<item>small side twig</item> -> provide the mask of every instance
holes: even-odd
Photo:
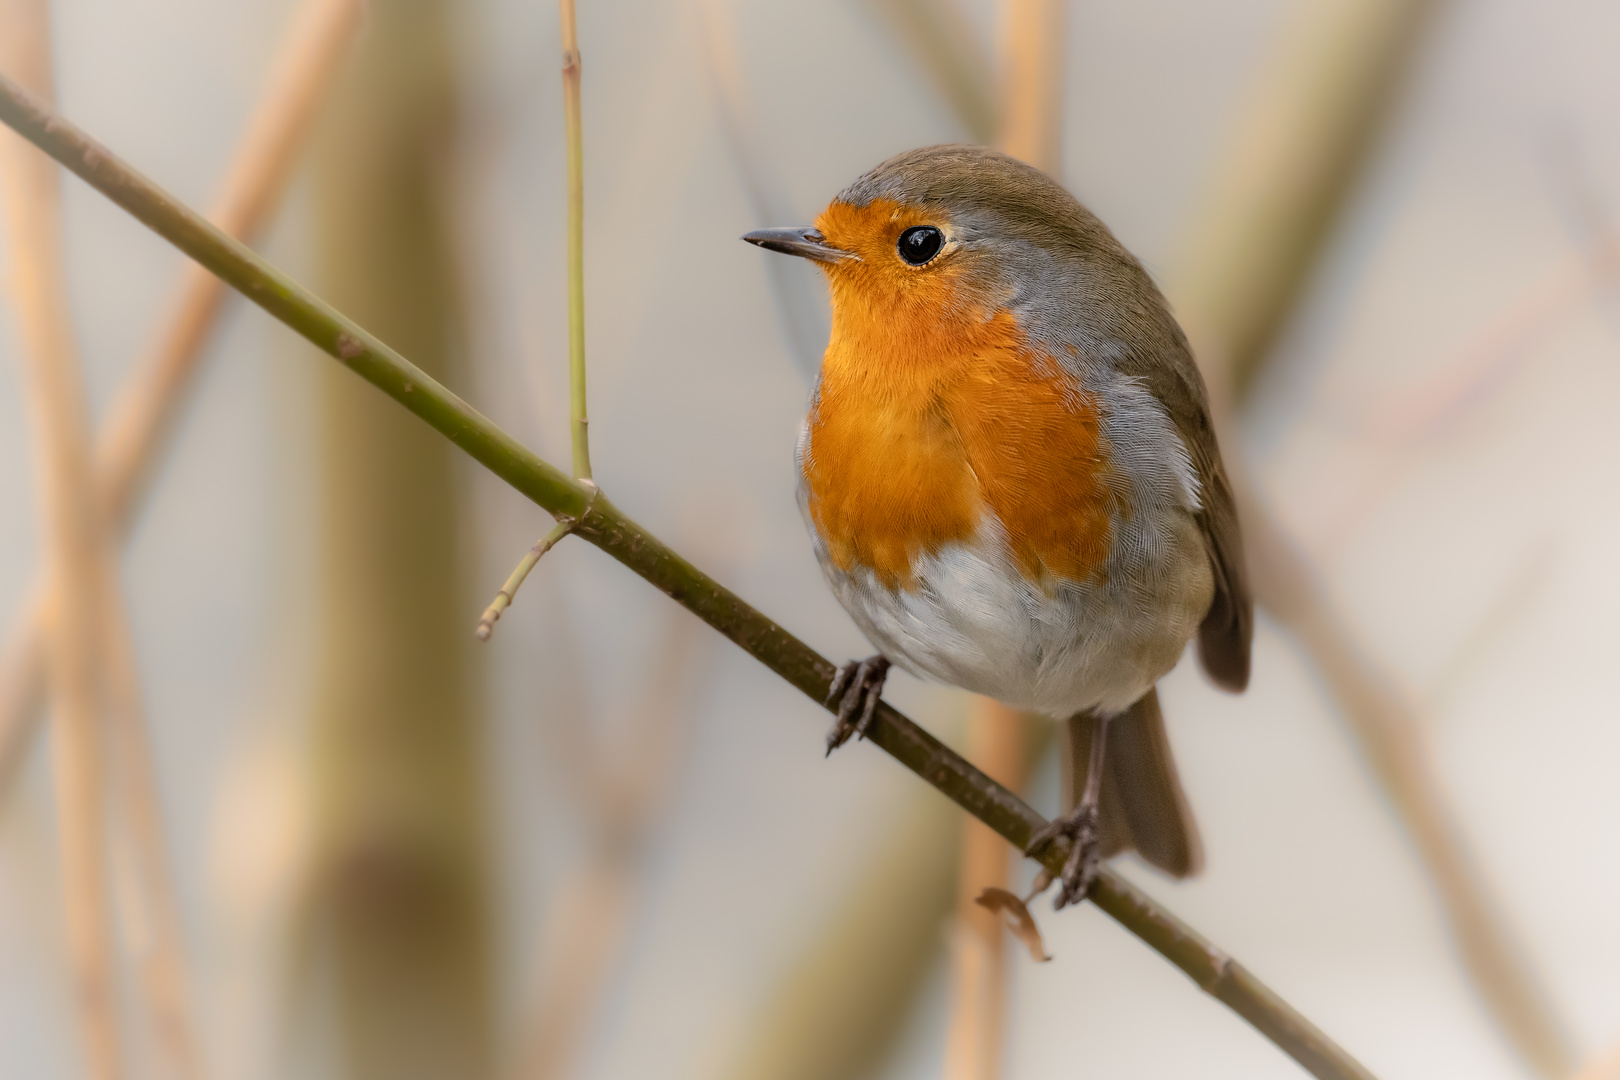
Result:
[[[584,332],[583,203],[584,198],[581,111],[581,56],[578,44],[574,0],[559,0],[563,48],[563,78],[567,156],[568,218],[567,233],[569,300],[571,432],[574,475],[580,482],[594,485],[589,453]]]
[[[485,610],[475,629],[475,637],[481,641],[486,641],[491,637],[494,625],[514,600],[517,591],[537,563],[553,546],[577,527],[578,519],[562,517],[551,530],[535,543],[509,576],[506,582]]]

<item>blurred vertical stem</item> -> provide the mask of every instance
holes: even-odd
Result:
[[[1271,342],[1294,310],[1379,132],[1441,0],[1337,0],[1301,9],[1279,42],[1274,63],[1264,71],[1192,227],[1168,289],[1208,380],[1219,423],[1225,425],[1271,353]],[[1234,466],[1257,600],[1296,636],[1319,673],[1409,834],[1436,892],[1467,971],[1503,1034],[1525,1062],[1549,1080],[1568,1076],[1576,1064],[1571,1040],[1477,864],[1434,770],[1417,709],[1354,639],[1317,572]]]
[[[320,478],[323,485],[322,611],[313,739],[316,861],[307,903],[313,963],[300,968],[328,973],[335,1003],[340,1074],[353,1080],[475,1080],[492,1070],[492,994],[481,730],[471,691],[458,546],[460,512],[453,450],[339,369],[320,371]],[[458,109],[451,46],[451,0],[380,0],[371,7],[366,35],[332,102],[316,143],[314,201],[316,252],[325,293],[442,378],[452,378],[460,331],[449,233],[448,170]]]
[[[567,153],[568,220],[567,230],[569,301],[571,434],[574,472],[578,480],[594,483],[589,456],[585,349],[583,221],[584,192],[581,111],[581,57],[578,45],[574,0],[559,0],[563,53],[562,82],[563,80]]]
[[[971,816],[963,822],[956,908],[956,929],[951,952],[951,1010],[948,1023],[944,1073],[946,1080],[992,1080],[1001,1074],[1007,1006],[1007,932],[999,914],[974,902],[984,889],[1009,887],[1013,854],[1003,837]],[[969,714],[964,756],[994,779],[1015,792],[1024,786],[1029,772],[1022,714],[988,698],[975,698]]]
[[[111,406],[96,446],[96,475],[106,529],[115,540],[126,538],[146,491],[147,483],[181,417],[182,407],[199,370],[204,348],[228,294],[225,285],[203,268],[187,262],[170,312]],[[277,209],[316,112],[361,24],[365,0],[306,0],[293,22],[223,186],[211,218],[227,234],[250,241]],[[0,797],[15,775],[32,739],[43,698],[45,590],[38,586],[26,600],[0,655]]]
[[[1008,993],[1007,932],[998,914],[974,902],[986,887],[1009,888],[1013,855],[1002,838],[980,821],[969,819],[963,825],[957,906],[957,930],[952,949],[952,1003],[947,1036],[945,1075],[948,1080],[993,1080],[1001,1074]],[[1001,0],[997,147],[1061,180],[1063,111],[1067,49],[1067,0]],[[965,756],[1011,790],[1022,790],[1028,769],[1024,720],[1020,712],[983,698],[975,700],[969,714]]]
[[[71,968],[70,979],[84,1055],[81,1069],[93,1080],[115,1080],[124,1073],[119,1037],[109,913],[101,698],[105,540],[96,501],[91,454],[91,426],[67,298],[62,246],[60,173],[54,163],[43,159],[18,137],[7,132],[0,140],[0,190],[11,249],[9,285],[22,338],[21,354],[33,432],[48,585],[47,627],[48,681],[54,700],[52,765],[60,834],[64,917]],[[36,94],[48,100],[54,90],[47,0],[0,0],[0,65]]]
[[[1067,11],[1070,0],[1003,0],[1001,9],[1000,90],[996,147],[1061,180],[1062,162],[1062,127],[1067,49]]]

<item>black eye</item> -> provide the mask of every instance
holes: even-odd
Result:
[[[924,226],[909,228],[902,233],[897,244],[899,254],[904,261],[913,266],[920,266],[927,263],[937,255],[943,245],[943,235],[938,228]]]

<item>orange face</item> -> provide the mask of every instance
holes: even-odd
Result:
[[[908,588],[914,558],[975,537],[987,511],[994,514],[1024,575],[1048,588],[1058,579],[1085,580],[1097,576],[1110,548],[1110,513],[1122,504],[1109,470],[1096,401],[1056,360],[1031,346],[1003,297],[975,282],[970,260],[986,257],[956,244],[948,217],[937,211],[876,200],[862,207],[835,202],[816,222],[829,244],[859,257],[825,264],[833,303],[833,323],[804,465],[813,522],[841,569],[869,568],[890,588]],[[895,248],[903,232],[917,226],[936,226],[945,236],[938,254],[922,266],[909,266]]]

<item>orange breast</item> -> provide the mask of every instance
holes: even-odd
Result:
[[[841,293],[851,285],[832,275],[835,317],[803,468],[812,520],[840,569],[867,567],[889,588],[911,588],[913,559],[974,536],[986,511],[996,515],[1024,576],[1047,587],[1056,579],[1087,580],[1099,575],[1110,546],[1110,511],[1122,503],[1110,472],[1095,399],[1052,359],[1029,347],[1010,312],[974,311],[970,305],[937,304],[938,296],[876,308]]]

